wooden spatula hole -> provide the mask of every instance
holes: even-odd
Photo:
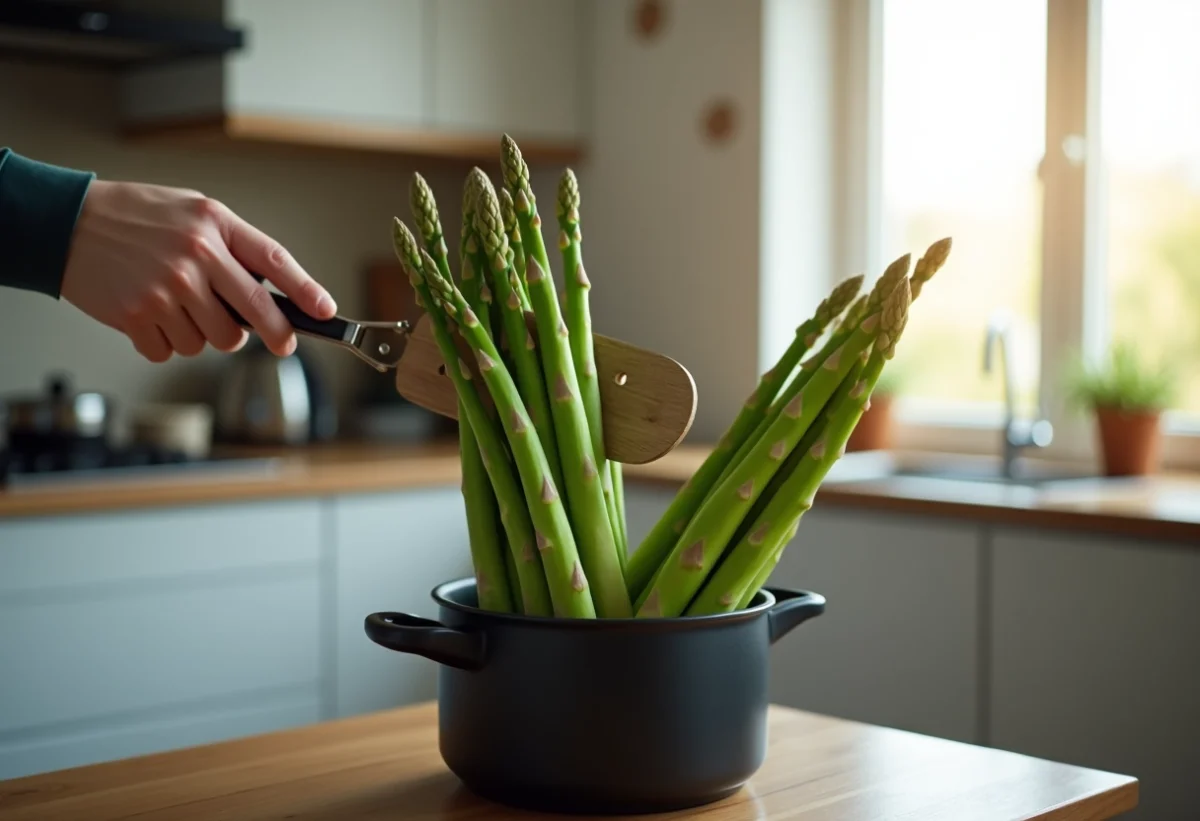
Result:
[[[446,367],[444,363],[438,366],[437,371],[439,375],[444,376],[446,375]]]
[[[614,383],[619,386],[624,386],[627,382],[628,378],[626,373],[623,372],[619,372],[614,375]]]

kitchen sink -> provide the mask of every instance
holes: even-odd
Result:
[[[998,465],[984,467],[967,465],[952,466],[938,465],[928,466],[900,466],[891,472],[891,476],[938,479],[965,482],[979,482],[991,484],[1037,487],[1048,483],[1093,478],[1094,474],[1060,469],[1050,469],[1043,467],[1031,468],[1027,466],[1017,466],[1012,477],[1003,475],[1002,468]]]
[[[830,474],[831,481],[874,481],[893,478],[906,478],[1030,488],[1065,482],[1097,478],[1095,473],[1074,465],[1024,458],[1015,460],[1012,478],[1004,475],[1002,460],[998,457],[943,454],[919,454],[883,451],[848,453]]]

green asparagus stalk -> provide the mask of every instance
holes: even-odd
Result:
[[[463,495],[472,554],[476,560],[477,576],[481,572],[495,576],[494,557],[504,557],[507,586],[496,584],[490,585],[487,594],[480,594],[480,605],[488,610],[520,611],[519,579],[515,575],[509,548],[499,522],[497,501],[483,463],[479,448],[460,399],[459,404],[459,424],[460,458],[463,475],[461,489]],[[410,186],[410,206],[423,243],[445,276],[450,277],[446,246],[434,195],[426,180],[416,172]],[[502,595],[510,601],[499,602]]]
[[[548,461],[536,435],[529,436],[532,426],[514,381],[502,362],[498,350],[459,290],[450,281],[443,278],[427,254],[422,253],[424,264],[418,273],[423,276],[433,296],[447,311],[459,317],[458,325],[461,336],[476,355],[479,370],[493,400],[518,471],[532,521],[555,614],[561,616],[595,618],[596,610],[589,588],[589,580],[579,554],[565,507],[550,474]]]
[[[632,612],[604,495],[586,414],[573,362],[568,330],[561,313],[540,227],[541,222],[529,180],[528,168],[516,143],[506,134],[503,140],[503,169],[505,183],[513,197],[517,221],[526,254],[526,283],[537,326],[543,373],[551,395],[551,405],[572,525],[588,578],[593,586],[597,611],[604,617],[628,617]]]
[[[773,403],[765,418],[746,439],[719,478],[718,483],[728,476],[730,470],[743,459],[751,448],[778,417],[786,405],[803,389],[815,368],[834,350],[853,334],[854,324],[843,323],[818,354],[801,363],[801,369]],[[891,263],[876,282],[866,301],[864,315],[870,315],[878,312],[885,297],[893,292],[898,284],[906,277],[912,256],[905,254]]]
[[[516,221],[515,208],[512,197],[507,188],[502,187],[499,192],[500,207],[503,226],[509,241],[509,245],[512,256],[512,264],[519,286],[518,290],[523,308],[526,312],[531,309],[525,280],[526,272],[525,256],[519,228]]]
[[[820,304],[812,316],[798,327],[792,342],[773,367],[764,373],[732,424],[702,464],[674,498],[666,511],[628,560],[626,569],[627,583],[632,595],[639,596],[677,542],[685,527],[723,475],[734,463],[734,455],[743,447],[747,453],[749,446],[767,426],[767,412],[773,400],[801,359],[834,318],[842,313],[861,287],[864,278],[860,275],[849,278],[838,284]]]
[[[500,517],[521,583],[522,610],[526,615],[549,616],[560,606],[552,606],[551,595],[539,556],[533,548],[538,539],[519,480],[508,457],[500,431],[490,418],[479,393],[474,387],[471,372],[461,360],[449,326],[448,318],[428,286],[426,268],[436,272],[438,267],[431,257],[428,267],[423,261],[417,242],[405,225],[398,218],[394,222],[394,243],[396,255],[413,285],[418,301],[428,313],[436,342],[446,363],[446,372],[455,386],[466,421],[477,441],[481,458],[497,499]],[[485,579],[479,580],[481,601],[486,589],[505,572],[504,561],[484,556]],[[562,612],[584,615],[590,610],[590,599],[576,607],[571,596],[564,596]]]
[[[536,342],[527,325],[518,289],[519,281],[509,263],[509,245],[502,224],[499,202],[494,190],[484,189],[476,202],[475,227],[482,244],[496,289],[496,296],[506,337],[510,340],[509,353],[513,361],[520,396],[533,423],[549,465],[552,479],[556,488],[564,487],[553,419],[540,362],[535,351]]]
[[[703,615],[730,611],[736,608],[759,575],[772,559],[794,536],[801,517],[810,508],[818,488],[832,466],[842,456],[847,441],[869,402],[869,398],[886,362],[894,356],[895,346],[906,324],[911,300],[911,287],[903,280],[884,304],[877,336],[866,364],[856,363],[828,405],[823,424],[817,425],[806,436],[801,462],[753,521],[746,534],[731,550],[686,610],[686,615]]]
[[[909,282],[912,301],[919,296],[924,286],[945,264],[952,247],[952,240],[948,237],[939,240],[930,245],[914,267]],[[756,593],[766,582],[783,552],[786,542],[776,550],[738,602],[738,609],[748,606]],[[795,457],[803,455],[807,452],[799,447],[790,454],[784,466],[772,479],[763,495],[763,499],[772,499],[779,491],[780,480],[788,478],[795,469],[798,462]],[[869,297],[863,294],[847,312],[837,333],[840,333],[858,323],[863,317]],[[761,500],[748,518],[752,522],[761,515]],[[745,536],[744,530],[740,530],[735,541]],[[886,277],[885,282],[873,293],[887,287]],[[869,400],[863,410],[869,408]]]
[[[685,528],[675,547],[638,600],[637,615],[643,617],[681,615],[725,550],[731,538],[789,452],[796,446],[862,353],[870,347],[880,332],[880,312],[867,316],[846,341],[828,357],[767,430],[765,435],[752,447],[746,457],[714,491]],[[895,310],[890,299],[883,312]]]
[[[624,556],[623,521],[619,519],[612,487],[612,474],[605,452],[600,390],[595,361],[589,302],[590,283],[583,264],[581,247],[580,206],[581,199],[577,180],[573,171],[567,168],[560,178],[556,208],[559,231],[558,243],[562,256],[565,287],[565,318],[572,357],[591,440],[592,450],[600,476],[607,510],[619,557]]]
[[[806,361],[797,377],[801,389],[810,376],[813,368],[837,345],[845,340],[862,317],[873,298],[878,305],[882,300],[880,293],[894,291],[898,282],[904,282],[903,275],[897,280],[896,271],[907,270],[907,257],[902,257],[893,263],[879,280],[869,296],[861,297],[847,312],[845,317],[826,347],[822,352]],[[933,244],[916,266],[909,284],[914,301],[923,286],[944,264],[950,250],[950,239],[943,239]],[[783,466],[772,479],[763,495],[763,499],[772,497],[795,468],[803,454],[798,449],[788,456]],[[752,520],[761,511],[756,508],[748,518]],[[772,407],[772,414],[779,409]]]
[[[736,609],[745,609],[751,605],[756,594],[768,581],[771,575],[781,558],[787,543],[786,541],[772,552],[767,561],[755,577],[752,583],[743,594],[738,603]]]
[[[628,537],[622,463],[610,459],[608,463],[610,469],[616,520],[619,524],[619,531],[616,535],[618,539],[618,553],[623,573],[626,569],[628,561]]]

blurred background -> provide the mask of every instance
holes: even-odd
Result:
[[[0,144],[29,157],[120,179],[196,188],[281,241],[334,296],[342,315],[371,321],[419,317],[391,251],[390,218],[411,221],[407,185],[416,170],[432,183],[451,250],[457,247],[462,180],[474,164],[498,179],[501,133],[521,143],[545,215],[563,167],[577,171],[595,330],[674,356],[694,375],[700,404],[681,459],[712,444],[815,306],[839,279],[862,272],[872,282],[892,260],[952,235],[951,260],[925,292],[861,430],[776,573],[779,580],[827,593],[831,611],[778,657],[773,699],[799,707],[1129,773],[1143,779],[1141,818],[1197,818],[1200,758],[1200,626],[1191,603],[1200,575],[1200,275],[1200,1],[1175,0],[218,0],[0,3]],[[427,591],[437,582],[470,572],[458,487],[454,423],[405,402],[392,382],[342,349],[302,337],[297,355],[282,361],[255,347],[150,365],[119,334],[40,294],[0,292],[0,401],[6,407],[0,495],[0,778],[305,723],[431,697],[434,666],[379,651],[361,635],[361,617],[376,609],[432,613]],[[630,472],[630,536],[646,532],[685,476],[667,465]]]

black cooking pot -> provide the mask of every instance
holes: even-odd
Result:
[[[367,616],[364,629],[371,640],[391,650],[421,655],[440,663],[438,708],[440,752],[446,764],[472,792],[511,806],[564,813],[627,814],[672,810],[709,803],[735,792],[757,771],[765,758],[769,646],[801,623],[824,612],[825,598],[815,593],[764,588],[747,609],[721,615],[662,619],[564,619],[510,615],[478,609],[473,578],[438,585],[431,594],[439,606],[440,622],[400,613],[382,612]]]

